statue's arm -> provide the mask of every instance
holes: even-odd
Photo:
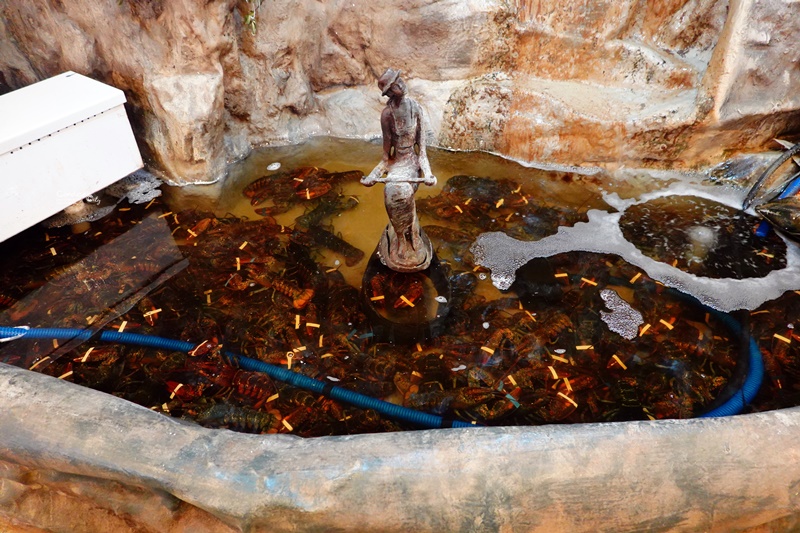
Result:
[[[388,170],[389,164],[389,157],[391,152],[393,139],[392,132],[391,113],[388,106],[383,111],[381,117],[381,123],[383,142],[383,153],[381,162],[367,175],[361,179],[361,183],[366,186],[371,186],[378,182]]]
[[[421,106],[417,105],[417,109],[416,142],[419,148],[419,163],[425,185],[433,186],[437,184],[437,179],[432,173],[427,155],[426,146],[425,124],[424,115],[424,110]]]

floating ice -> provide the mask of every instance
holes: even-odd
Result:
[[[787,290],[797,289],[800,278],[800,249],[792,243],[787,243],[786,267],[760,278],[734,279],[728,278],[716,279],[699,277],[647,257],[623,236],[619,226],[620,216],[628,206],[666,195],[678,193],[704,197],[730,205],[742,205],[733,191],[690,186],[679,184],[634,200],[621,200],[610,195],[604,198],[610,204],[621,211],[612,213],[591,209],[587,213],[589,221],[576,223],[573,227],[560,227],[556,234],[531,242],[519,241],[499,232],[484,233],[478,237],[471,247],[476,263],[491,270],[492,283],[501,290],[507,290],[514,281],[516,270],[533,258],[546,257],[573,251],[617,254],[631,264],[643,269],[651,278],[673,288],[692,295],[710,307],[727,312],[739,309],[754,309],[766,301],[777,298]]]
[[[613,290],[605,289],[600,292],[600,295],[607,307],[612,312],[600,311],[601,318],[607,325],[611,331],[616,333],[629,340],[634,339],[638,333],[638,326],[644,323],[643,315],[638,311],[634,309]]]

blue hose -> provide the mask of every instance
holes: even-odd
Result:
[[[269,364],[230,352],[224,354],[232,359],[242,368],[249,371],[264,372],[274,379],[339,400],[363,409],[372,409],[385,416],[427,428],[472,427],[478,425],[417,411],[358,393],[314,379],[278,366]],[[188,352],[196,347],[189,342],[156,336],[133,333],[123,333],[107,330],[100,332],[99,339],[103,341],[136,345],[166,350]],[[76,339],[89,340],[95,333],[91,331],[72,328],[17,328],[0,326],[0,338],[23,337],[42,339]]]
[[[750,338],[748,349],[748,372],[740,389],[720,405],[697,416],[700,418],[729,416],[740,414],[746,406],[750,404],[758,393],[764,378],[764,370],[763,355],[758,345],[754,339]],[[743,337],[743,327],[729,313],[721,312],[702,303],[695,297],[676,289],[668,288],[665,290],[675,296],[699,306],[719,320],[733,333],[741,338]],[[616,280],[621,284],[624,280]]]
[[[283,368],[230,352],[224,352],[242,368],[249,371],[263,372],[275,379],[305,390],[309,390],[364,409],[372,409],[387,417],[415,424],[425,428],[472,427],[478,425],[413,410],[323,382]],[[700,417],[718,417],[738,414],[753,401],[761,386],[764,375],[763,356],[755,340],[749,339],[749,370],[742,387],[720,406],[700,415]],[[99,338],[103,341],[143,346],[153,348],[187,352],[195,348],[192,343],[157,336],[132,333],[123,333],[107,330],[100,332]],[[0,326],[0,338],[18,337],[72,339],[88,340],[94,335],[92,331],[72,328],[17,328]],[[741,333],[741,327],[730,314],[708,309],[734,333]]]
[[[780,194],[777,198],[782,199],[797,194],[800,190],[800,173],[793,175],[786,187]]]
[[[746,406],[750,404],[758,393],[764,378],[764,370],[763,355],[755,339],[749,338],[748,355],[748,372],[740,389],[720,405],[697,416],[700,418],[729,416],[740,414]],[[731,314],[719,311],[704,304],[693,296],[676,289],[668,288],[667,292],[701,307],[707,312],[722,322],[731,332],[739,337],[743,338],[744,329]]]
[[[748,372],[742,387],[737,392],[721,405],[700,415],[700,417],[717,417],[734,415],[741,413],[744,408],[753,401],[761,386],[764,375],[764,369],[763,356],[755,340],[750,337],[749,344]],[[729,314],[710,309],[715,317],[724,323],[732,332],[741,336],[742,328],[738,322]]]

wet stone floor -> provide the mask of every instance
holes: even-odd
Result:
[[[413,317],[435,297],[416,276],[398,276],[361,286],[363,272],[386,223],[381,186],[365,189],[357,181],[379,159],[379,147],[358,145],[264,150],[240,164],[214,202],[157,199],[142,205],[123,204],[79,235],[68,228],[33,228],[1,244],[0,325],[126,331],[188,341],[195,348],[184,352],[76,339],[16,340],[0,345],[0,360],[112,394],[168,415],[215,427],[258,433],[293,433],[304,437],[417,429],[411,425],[273,380],[267,375],[240,369],[224,354],[228,350],[378,399],[450,418],[490,425],[524,425],[695,417],[737,393],[747,372],[749,334],[762,350],[767,376],[749,411],[775,409],[800,404],[800,367],[794,323],[800,314],[800,285],[755,309],[722,314],[658,282],[617,255],[575,251],[532,260],[519,270],[509,291],[494,288],[489,271],[475,263],[469,246],[483,232],[502,232],[518,240],[535,241],[586,220],[588,209],[615,211],[604,200],[596,175],[531,169],[482,154],[430,153],[439,185],[416,192],[420,219],[450,280],[449,312],[437,336],[399,344],[378,336],[362,307],[362,294],[387,314]],[[661,198],[630,207],[619,220],[622,234],[648,256],[700,277],[733,278],[761,277],[786,266],[787,243],[773,233],[764,239],[752,236],[759,219],[710,200],[688,196]],[[265,170],[275,160],[283,163],[278,170]]]

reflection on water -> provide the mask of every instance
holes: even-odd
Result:
[[[528,245],[590,220],[589,209],[609,211],[594,176],[532,170],[489,155],[430,151],[438,186],[417,191],[420,219],[448,271],[452,288],[451,311],[439,337],[399,346],[377,338],[359,303],[360,277],[387,221],[380,187],[362,188],[354,171],[369,172],[381,155],[378,145],[329,139],[304,146],[260,151],[234,169],[219,198],[191,209],[176,200],[132,207],[97,222],[85,235],[35,228],[1,245],[5,293],[0,299],[3,325],[106,327],[187,340],[197,347],[188,353],[86,342],[81,346],[13,341],[0,350],[0,359],[97,388],[157,410],[207,425],[256,432],[287,432],[307,436],[409,429],[378,415],[235,368],[220,354],[224,348],[330,383],[416,409],[487,424],[539,424],[692,417],[738,388],[745,369],[739,364],[745,343],[705,308],[652,280],[644,271],[615,255],[564,250],[523,264],[510,291],[500,291],[491,283],[491,272],[477,264],[469,248],[483,232],[500,232]],[[800,376],[792,318],[800,308],[800,297],[791,291],[753,312],[736,315],[742,325],[749,321],[765,355],[769,378],[751,410],[799,404]],[[728,239],[745,238],[746,225],[736,226],[737,215],[708,205],[699,221],[693,208],[676,213],[681,222],[656,232],[626,221],[628,229],[654,239],[649,245],[660,261],[684,261],[687,269],[711,265],[716,272],[739,261],[737,256],[720,259],[719,246]],[[365,289],[391,313],[412,316],[415,302],[426,297],[425,286],[410,279],[379,282]],[[633,217],[654,229],[667,224],[670,202]],[[778,269],[787,246],[777,237],[762,243],[765,262]],[[659,234],[670,246],[659,248]]]
[[[14,287],[36,287],[18,300],[9,298],[9,305],[0,312],[0,324],[74,328],[78,330],[97,331],[127,312],[150,293],[188,265],[170,236],[170,229],[163,219],[150,216],[131,226],[125,227],[120,218],[105,225],[106,231],[95,231],[84,239],[68,235],[50,240],[45,232],[44,243],[34,246],[29,255],[18,256],[18,260],[33,270],[53,268],[50,272],[44,271],[45,280],[36,279],[35,272],[19,272],[7,289]],[[43,367],[82,343],[80,339],[62,340],[55,342],[20,342],[8,345],[0,345],[0,360],[14,362],[27,367],[36,361]],[[82,259],[85,247],[98,246]]]

